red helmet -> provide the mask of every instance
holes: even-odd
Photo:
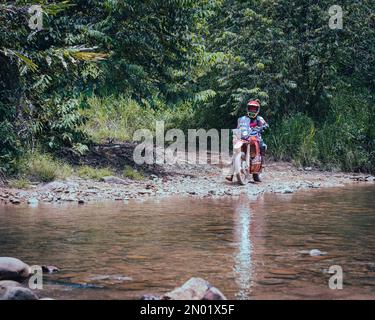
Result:
[[[259,100],[250,100],[247,104],[247,112],[249,117],[252,118],[256,118],[260,111],[260,104]]]

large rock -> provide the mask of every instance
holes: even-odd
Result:
[[[160,300],[160,297],[159,297],[152,295],[147,294],[145,295],[144,295],[139,299],[145,301]]]
[[[9,280],[2,280],[4,281],[0,281],[0,300],[37,300],[38,298],[30,289],[26,288],[21,284],[15,281]]]
[[[162,296],[162,300],[226,300],[226,298],[218,289],[213,287],[209,282],[201,278],[192,278],[187,281],[184,285]]]
[[[44,266],[40,266],[42,267],[42,271],[46,273],[56,273],[60,271],[61,270],[57,267],[53,266],[43,265]]]
[[[227,300],[227,299],[221,291],[215,287],[211,287],[205,294],[202,300]]]
[[[11,280],[4,280],[0,281],[0,290],[3,289],[7,288],[8,287],[23,287],[23,285],[18,282]]]
[[[38,300],[38,297],[29,289],[23,287],[13,286],[7,286],[3,288],[0,287],[0,300]]]
[[[201,300],[209,289],[211,285],[207,281],[200,278],[192,278],[185,283],[185,284],[180,287],[175,289],[172,291],[165,294],[162,298],[164,300]]]
[[[312,256],[320,256],[328,254],[326,253],[328,252],[321,251],[318,249],[313,249],[309,251],[309,255]]]
[[[30,267],[19,259],[7,257],[0,257],[0,280],[17,280],[24,279],[30,276]]]
[[[15,205],[17,205],[21,203],[21,200],[19,198],[13,197],[11,199],[10,197],[10,202]]]

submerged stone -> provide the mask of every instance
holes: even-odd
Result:
[[[0,300],[38,300],[38,297],[29,289],[23,287],[9,286],[4,289],[0,289]]]
[[[30,274],[30,267],[19,259],[8,257],[0,257],[0,280],[18,280],[27,278]]]

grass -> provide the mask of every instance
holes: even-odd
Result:
[[[165,130],[176,128],[186,130],[193,127],[197,124],[194,118],[194,112],[191,104],[186,102],[178,104],[174,106],[167,106],[159,101],[155,107],[140,104],[134,100],[123,96],[110,96],[101,98],[93,96],[87,100],[88,107],[81,111],[83,116],[87,119],[83,129],[91,138],[94,142],[99,143],[110,140],[115,141],[132,141],[134,132],[139,129],[147,129],[155,132],[155,123],[159,120],[165,122]]]
[[[18,170],[20,177],[18,180],[19,185],[25,184],[26,180],[45,182],[50,182],[57,179],[65,179],[73,174],[73,170],[71,166],[61,161],[57,160],[52,156],[48,154],[39,152],[27,153],[19,162],[18,165]]]
[[[300,113],[284,119],[275,125],[265,137],[266,142],[269,146],[269,152],[275,160],[292,161],[299,165],[308,166],[319,166],[324,169],[331,170],[374,172],[375,168],[375,132],[373,124],[375,120],[375,113],[373,107],[367,101],[366,92],[338,92],[331,102],[327,119],[321,123],[317,123],[304,114]]]
[[[135,180],[142,180],[144,179],[144,175],[140,172],[136,170],[129,166],[125,166],[124,170],[123,171],[123,176],[130,179]]]
[[[139,128],[152,129],[156,112],[150,108],[142,107],[135,101],[122,96],[120,97],[113,97],[109,96],[104,98],[92,97],[87,100],[89,108],[82,111],[83,115],[89,120],[85,123],[84,130],[95,142],[99,143],[107,140],[128,141],[133,139],[133,133]]]
[[[114,174],[110,168],[95,168],[87,165],[76,168],[75,170],[68,164],[56,159],[52,156],[48,154],[39,152],[32,153],[29,153],[20,160],[17,166],[18,168],[18,176],[15,178],[8,181],[10,187],[18,189],[26,189],[30,187],[30,181],[41,182],[50,182],[57,179],[65,179],[71,176],[75,173],[80,177],[86,179],[100,180],[102,178],[106,176],[110,176]],[[129,169],[128,175],[134,179],[141,179],[143,176],[135,171],[132,173]]]
[[[96,168],[89,166],[83,166],[78,168],[77,172],[79,177],[86,179],[100,180],[100,179],[104,177],[113,175],[113,171],[109,168]]]
[[[21,177],[21,178],[9,180],[8,183],[9,187],[16,189],[26,189],[30,188],[30,181],[27,179],[23,177]]]
[[[292,161],[298,165],[309,166],[318,164],[318,148],[316,140],[316,128],[314,122],[307,116],[303,114],[298,114],[292,117],[282,120],[276,128],[272,128],[271,134],[266,136],[266,140],[269,144],[269,150],[276,160]]]

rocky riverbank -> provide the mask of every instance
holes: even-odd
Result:
[[[30,289],[28,286],[28,282],[29,278],[33,275],[31,267],[22,261],[16,258],[8,257],[0,257],[0,300],[49,300],[49,298],[44,298],[40,299],[35,291]],[[57,272],[58,268],[51,266],[40,266],[43,273],[50,273]]]
[[[219,166],[207,165],[176,165],[163,168],[163,174],[149,174],[143,180],[139,181],[113,176],[104,177],[101,181],[88,180],[73,176],[63,181],[35,184],[29,190],[18,190],[4,187],[0,188],[0,203],[7,205],[17,205],[22,204],[37,205],[41,203],[64,202],[82,204],[87,202],[112,200],[113,201],[126,201],[130,199],[143,199],[151,197],[162,197],[176,195],[194,197],[212,197],[235,196],[242,194],[256,196],[266,192],[273,193],[293,193],[301,189],[312,189],[326,187],[333,187],[362,182],[374,183],[375,177],[363,174],[351,174],[339,172],[327,172],[312,168],[298,168],[288,163],[273,162],[268,164],[263,173],[261,183],[250,183],[246,186],[240,186],[235,182],[231,183],[224,180],[225,170]]]

